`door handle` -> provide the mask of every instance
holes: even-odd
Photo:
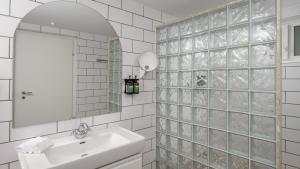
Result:
[[[29,92],[24,91],[20,92],[23,94],[22,95],[28,96],[32,96],[33,94],[33,92]]]

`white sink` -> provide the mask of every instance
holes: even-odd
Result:
[[[39,154],[31,154],[17,153],[22,167],[22,169],[93,169],[104,166],[117,161],[133,155],[138,154],[142,152],[144,146],[145,138],[126,129],[119,127],[114,127],[101,130],[91,131],[88,136],[82,139],[77,139],[73,136],[62,137],[57,139],[53,139],[54,145],[53,147],[43,153]]]

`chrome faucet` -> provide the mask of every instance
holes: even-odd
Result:
[[[90,130],[90,128],[87,123],[80,123],[78,128],[73,130],[71,134],[75,136],[76,139],[80,139],[85,138]]]

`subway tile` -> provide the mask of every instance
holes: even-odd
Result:
[[[123,38],[119,38],[121,44],[122,50],[122,51],[131,52],[132,52],[133,44],[132,40]]]
[[[2,164],[4,165],[0,165],[0,169],[9,169],[9,168],[8,164]]]
[[[122,0],[109,0],[108,4],[109,2],[109,5],[119,8],[123,7],[122,6]]]
[[[100,42],[98,41],[94,41],[88,40],[87,43],[87,47],[100,48]]]
[[[137,15],[133,15],[133,25],[137,27],[138,27],[152,31],[153,30],[153,26],[152,21],[151,19],[147,18]]]
[[[95,10],[101,14],[104,18],[108,18],[107,16],[108,10],[108,6],[104,4],[97,2],[89,0],[77,0],[78,3],[81,3]]]
[[[285,168],[282,167],[281,169],[299,169],[299,167],[296,167],[285,165]]]
[[[60,33],[60,29],[56,27],[46,26],[42,26],[41,29],[42,32],[51,33],[55,34],[59,34]]]
[[[152,51],[152,45],[153,44],[149,43],[138,41],[133,40],[133,52],[136,53],[142,53]]]
[[[8,121],[12,120],[12,101],[0,101],[0,121]],[[0,82],[1,84],[1,80]]]
[[[164,23],[168,23],[173,22],[178,19],[177,17],[164,13],[162,13],[162,22]]]
[[[143,154],[143,165],[149,164],[150,163],[155,160],[155,151],[154,150]]]
[[[23,143],[25,141],[18,141],[16,142],[12,142],[1,144],[0,145],[0,152],[5,152],[5,155],[1,155],[0,158],[0,164],[8,163],[13,161],[17,161],[18,159],[17,153],[15,149],[16,145],[17,147],[18,145]]]
[[[1,59],[0,57],[0,79],[12,79],[13,64],[13,60],[11,59]]]
[[[144,91],[155,91],[156,87],[156,81],[154,80],[144,80]]]
[[[9,122],[1,122],[0,125],[0,134],[1,132],[0,137],[0,143],[8,142],[9,140]]]
[[[300,85],[299,85],[300,83],[300,79],[284,79],[286,80],[282,80],[282,90],[285,91],[300,91]]]
[[[1,26],[0,29],[0,35],[4,36],[13,37],[16,29],[19,23],[20,19],[7,16],[4,16],[0,15],[0,25],[4,25],[6,26]]]
[[[156,113],[156,104],[155,103],[152,103],[148,104],[144,104],[144,108],[143,113],[144,116],[151,115],[155,115]]]
[[[132,106],[122,107],[121,120],[122,118],[122,120],[135,118],[140,117],[142,116],[143,108],[143,106],[141,105],[136,105]]]
[[[71,30],[65,29],[60,29],[60,33],[63,35],[71,36],[78,37],[79,36],[79,32]]]
[[[9,58],[9,44],[10,46],[9,38],[4,37],[0,37],[0,58]]]
[[[108,37],[107,36],[95,34],[94,37],[95,42],[96,41],[103,42],[107,42],[108,41]]]
[[[14,44],[14,38],[11,37],[10,40],[10,45],[9,56],[10,58],[14,58],[14,46],[13,48]]]
[[[123,65],[139,66],[138,60],[139,54],[137,54],[126,52],[122,52],[123,61]]]
[[[136,130],[138,130],[151,127],[152,123],[152,118],[154,117],[150,116],[146,116],[144,117],[136,118],[132,120],[133,122],[133,128],[134,132]]]
[[[300,143],[290,142],[291,141],[286,141],[286,152],[291,153],[297,155],[299,155],[300,157]]]
[[[94,40],[94,35],[90,33],[80,32],[79,35],[80,38],[88,40]]]
[[[291,116],[300,117],[300,105],[288,104],[284,104],[282,105],[283,107],[283,114],[289,116]]]
[[[25,127],[17,128],[11,128],[10,131],[10,138],[12,141],[16,140],[32,138],[33,137],[42,136],[50,134],[56,133],[57,127],[56,121],[55,123],[49,123],[37,125]]]
[[[79,105],[78,107],[78,111],[89,111],[94,110],[94,105],[92,104],[86,104],[82,105]]]
[[[143,167],[143,169],[152,169],[152,164],[150,163],[148,164],[147,164],[141,167]]]
[[[102,49],[94,48],[94,53],[92,54],[99,55],[107,55],[108,53],[107,49]]]
[[[132,78],[132,67],[130,66],[122,66],[122,78],[125,79],[129,78],[130,75]]]
[[[133,104],[140,104],[151,103],[153,102],[152,97],[152,92],[141,92],[137,95],[134,95],[133,98]]]
[[[24,0],[11,0],[11,15],[17,17],[22,18],[26,15],[32,10],[41,4],[32,1]]]
[[[161,11],[157,10],[147,6],[144,6],[144,16],[158,21],[161,21],[161,15],[162,15]]]
[[[93,90],[81,90],[83,91],[78,91],[78,97],[84,97],[93,96],[94,92],[93,94]]]
[[[156,43],[156,34],[157,33],[153,32],[150,31],[144,30],[144,41],[147,42],[152,43]]]
[[[143,30],[135,27],[124,25],[122,25],[122,37],[127,38],[138,40],[141,40],[142,42],[143,38]]]
[[[94,54],[93,48],[85,47],[79,47],[79,50],[81,54]]]
[[[130,25],[132,25],[132,13],[121,10],[113,7],[109,7],[109,19],[114,21]]]
[[[300,95],[300,91],[298,92],[286,92],[286,103],[299,104],[300,104],[300,99],[299,101]]]
[[[122,0],[122,8],[125,10],[138,14],[143,15],[143,4],[140,3],[136,1],[132,0]]]
[[[0,80],[0,100],[9,100],[10,96],[9,98],[9,80]]]
[[[92,126],[93,124],[93,117],[89,116],[90,117],[86,117],[80,118],[80,123],[86,123],[89,125],[87,126]]]
[[[300,141],[300,130],[296,130],[284,128],[282,130],[282,138],[287,140],[296,142],[300,142],[299,139]]]
[[[135,132],[145,137],[146,140],[150,139],[155,138],[155,127],[151,127],[149,128],[148,128],[136,131]]]
[[[29,23],[23,22],[22,21],[19,25],[19,28],[23,30],[37,31],[41,31],[41,26],[39,25]]]
[[[1,0],[0,3],[0,14],[7,15],[9,15],[9,10],[10,0]]]
[[[163,24],[162,23],[162,22],[157,21],[153,21],[153,30],[156,31],[157,27]]]
[[[112,127],[119,126],[125,128],[129,130],[132,130],[132,124],[131,120],[124,120],[120,121],[111,123],[108,124],[108,127]]]
[[[286,120],[286,128],[296,129],[300,130],[300,118],[292,117],[288,117],[287,115]]]
[[[119,121],[120,121],[120,113],[110,113],[112,114],[108,114],[102,115],[94,116],[94,125],[96,125],[108,123]]]
[[[72,130],[76,128],[76,126],[77,128],[79,124],[79,120],[77,119],[70,119],[72,120],[58,121],[58,132],[62,132]]]
[[[122,106],[126,106],[132,105],[132,95],[128,95],[124,93],[122,93]],[[122,85],[122,89],[124,89],[124,85]],[[122,111],[124,111],[123,107],[122,107]]]
[[[152,145],[152,141],[150,140],[146,140],[145,143],[144,147],[143,152],[147,152],[151,150],[152,146],[151,143]]]
[[[300,67],[286,67],[286,77],[287,79],[292,78],[300,78]]]
[[[10,168],[8,169],[21,169],[21,166],[19,161],[15,161],[15,162],[10,163]]]
[[[282,156],[283,154],[283,161],[287,164],[293,166],[300,166],[300,156],[295,155],[287,153],[283,153]]]

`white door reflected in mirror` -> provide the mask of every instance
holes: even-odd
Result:
[[[142,78],[145,74],[147,72],[152,71],[156,69],[158,65],[158,62],[157,55],[152,52],[146,52],[142,54],[139,58],[140,71],[139,78]]]

